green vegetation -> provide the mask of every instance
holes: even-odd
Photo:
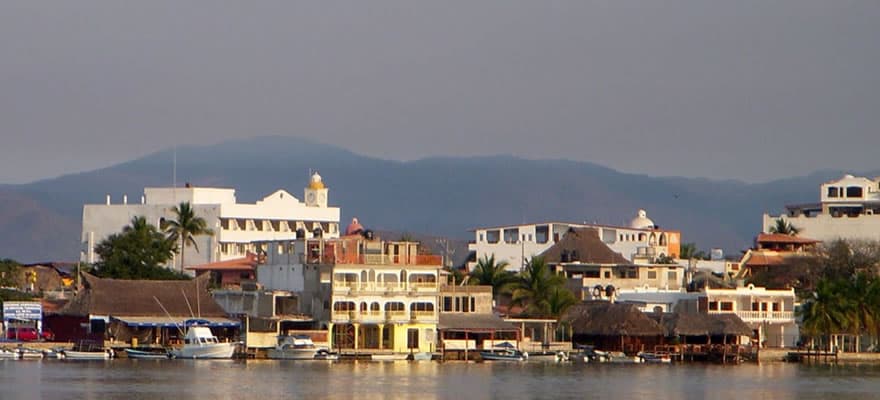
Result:
[[[17,261],[10,259],[0,259],[0,287],[6,288],[15,286],[20,280],[20,275],[21,273],[19,269],[20,265]]]
[[[780,217],[781,218],[776,219],[774,226],[769,228],[769,233],[778,234],[783,234],[792,236],[796,236],[800,230],[794,226],[789,222]]]
[[[470,273],[469,284],[478,285],[485,285],[492,286],[493,292],[493,299],[497,300],[499,295],[506,290],[508,285],[515,281],[515,275],[505,269],[509,264],[505,261],[496,262],[494,255],[490,256],[485,256],[479,260],[474,268]]]
[[[194,210],[189,202],[181,202],[173,211],[176,216],[176,220],[167,221],[163,221],[161,228],[166,233],[169,240],[173,243],[179,242],[180,246],[175,248],[174,251],[179,253],[181,257],[180,268],[182,273],[185,265],[185,249],[190,246],[194,247],[197,253],[199,252],[198,246],[195,240],[195,236],[204,235],[213,235],[213,231],[207,227],[206,221],[202,218],[196,216]]]
[[[134,217],[130,225],[125,227],[121,233],[111,235],[99,243],[95,250],[102,260],[96,265],[92,272],[99,277],[121,279],[149,279],[153,280],[174,279],[189,279],[184,275],[162,267],[171,259],[176,244],[169,240],[152,225],[148,224],[144,217]]]
[[[709,254],[704,251],[698,249],[696,244],[692,242],[682,243],[680,246],[680,252],[679,259],[700,259],[707,260],[710,258]]]
[[[567,310],[567,308],[576,303],[576,299],[572,293],[564,287],[565,283],[565,277],[554,273],[541,257],[532,257],[524,269],[510,285],[513,304],[524,307],[526,314],[530,316],[543,317],[558,317]]]

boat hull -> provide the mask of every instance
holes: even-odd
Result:
[[[408,359],[408,354],[373,354],[370,358],[374,361],[404,361]]]
[[[217,344],[197,345],[188,346],[186,345],[179,349],[172,350],[171,354],[174,358],[187,359],[231,359],[235,351],[235,343],[215,343]]]
[[[509,355],[499,354],[488,352],[480,352],[481,357],[485,361],[499,361],[520,362],[525,361],[526,357],[523,355]]]
[[[304,349],[300,350],[290,349],[281,350],[277,349],[271,349],[267,351],[267,358],[271,359],[288,360],[312,360],[316,359],[317,350],[311,349]]]
[[[146,351],[130,349],[125,349],[128,358],[135,359],[168,359],[171,357],[167,352],[163,353]]]
[[[64,360],[108,360],[111,358],[111,354],[106,351],[95,352],[75,351],[64,351]]]

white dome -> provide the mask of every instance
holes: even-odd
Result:
[[[647,214],[645,210],[641,209],[638,212],[637,217],[631,220],[630,227],[636,229],[651,229],[655,228],[655,224],[651,219],[647,218]]]

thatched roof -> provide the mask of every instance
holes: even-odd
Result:
[[[171,281],[102,279],[84,272],[83,277],[84,286],[69,303],[59,310],[57,314],[82,316],[91,315],[127,316],[164,316],[165,313],[155,299],[158,299],[171,316],[189,316],[200,311],[201,317],[223,317],[227,314],[214,300],[207,289],[210,277],[206,274],[192,280],[175,280]]]
[[[658,323],[641,311],[634,304],[618,303],[613,303],[602,301],[591,301],[575,305],[570,308],[561,319],[561,321],[570,323],[574,334],[578,335],[599,336],[664,336],[664,331]]]
[[[753,334],[752,329],[735,314],[711,314],[691,312],[680,312],[669,314],[652,314],[653,318],[658,321],[665,331],[667,336],[694,336],[727,335],[736,335],[749,336]]]
[[[541,254],[545,261],[551,264],[577,261],[582,263],[593,264],[631,264],[631,262],[623,256],[610,248],[600,239],[598,231],[594,228],[572,228],[559,241]],[[562,257],[566,255],[569,257]]]
[[[440,313],[438,328],[439,330],[482,331],[515,331],[517,328],[494,314],[448,313]]]

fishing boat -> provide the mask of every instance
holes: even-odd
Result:
[[[113,357],[114,354],[112,349],[106,349],[103,347],[103,343],[89,340],[81,341],[74,345],[73,349],[69,350],[63,350],[62,352],[64,360],[108,360]]]
[[[193,359],[231,359],[238,343],[228,342],[220,342],[207,326],[189,326],[184,339],[184,343],[182,347],[171,350],[171,353],[174,358]]]
[[[163,349],[131,349],[125,349],[127,357],[133,359],[167,359],[172,358],[170,354],[167,350]]]
[[[311,339],[308,335],[295,335],[291,336],[279,336],[278,343],[275,348],[267,350],[267,358],[272,359],[301,360],[311,360],[316,359],[317,353],[320,349],[316,347]]]

